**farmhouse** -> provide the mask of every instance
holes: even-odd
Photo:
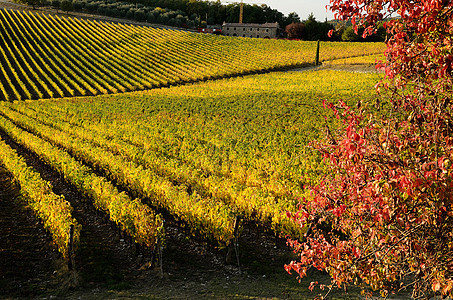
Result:
[[[235,36],[257,38],[277,38],[279,34],[279,25],[277,22],[275,23],[256,24],[250,23],[223,23],[222,28],[222,34],[228,36]]]

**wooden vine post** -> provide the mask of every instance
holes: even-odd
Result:
[[[71,271],[72,271],[74,266],[73,257],[73,248],[74,230],[74,226],[72,223],[70,226],[69,236],[68,247],[68,270]]]
[[[315,66],[318,66],[319,64],[319,56],[320,46],[320,42],[318,39],[317,43],[317,47],[315,61]]]
[[[237,247],[237,242],[239,233],[240,217],[236,216],[234,223],[234,230],[233,237],[230,242],[228,246],[227,254],[225,259],[225,263],[227,264],[231,264],[233,251],[237,252],[236,253],[237,260],[238,266],[240,269],[239,260],[239,255]]]

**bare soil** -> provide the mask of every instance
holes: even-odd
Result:
[[[30,297],[35,295],[57,287],[56,280],[58,276],[58,271],[64,263],[57,252],[52,246],[52,240],[43,228],[38,220],[20,198],[18,191],[18,187],[12,183],[12,179],[4,169],[0,168],[0,298],[6,295],[13,297]]]
[[[297,68],[288,70],[288,72],[303,72],[313,70],[327,70],[344,71],[348,72],[367,73],[379,73],[383,72],[381,71],[376,70],[375,66],[370,64],[341,64],[337,65],[329,64],[325,64],[327,65],[311,66],[301,68]]]

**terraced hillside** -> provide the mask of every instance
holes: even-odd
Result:
[[[72,96],[106,94],[148,89],[156,87],[282,68],[301,66],[314,63],[317,42],[308,42],[238,38],[190,33],[182,31],[133,26],[26,12],[0,10],[0,99],[7,100],[51,98]],[[322,43],[320,54],[320,61],[382,52],[384,44],[356,43]]]

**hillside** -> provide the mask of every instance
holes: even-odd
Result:
[[[0,134],[26,161],[57,189],[53,189],[58,195],[62,194],[74,209],[74,217],[82,226],[78,250],[75,256],[77,271],[81,275],[82,287],[76,290],[85,297],[87,292],[98,287],[106,298],[133,297],[143,293],[149,298],[202,299],[225,298],[270,297],[299,299],[310,297],[306,287],[284,272],[283,265],[293,259],[290,252],[283,246],[276,247],[274,235],[282,231],[286,234],[298,229],[287,225],[286,211],[295,211],[297,201],[304,195],[303,185],[315,182],[324,168],[318,155],[308,147],[309,141],[324,136],[325,121],[321,103],[323,99],[332,100],[340,98],[353,104],[359,94],[364,102],[373,100],[373,85],[381,76],[377,74],[363,74],[325,70],[301,72],[275,72],[138,92],[50,100],[5,102],[0,103]],[[157,271],[139,270],[134,244],[144,244],[142,232],[132,230],[141,226],[127,216],[135,211],[120,210],[116,204],[119,199],[137,204],[142,203],[165,218],[166,246],[162,268],[167,277],[159,278]],[[238,272],[236,258],[233,254],[233,268],[224,265],[225,251],[212,250],[226,247],[233,238],[236,216],[240,221],[238,258],[243,274]],[[135,232],[132,241],[125,245],[112,227]],[[137,206],[137,210],[150,216],[147,236],[153,236],[153,212]],[[86,214],[89,206],[94,214],[116,222],[115,226]],[[152,278],[152,288],[143,288],[143,278]],[[114,194],[108,184],[128,193]],[[320,273],[310,279],[328,280]],[[116,290],[123,285],[130,286],[125,292]],[[327,120],[334,129],[333,117]],[[123,219],[119,218],[118,211],[124,211]],[[119,264],[118,274],[112,274]],[[113,250],[125,246],[123,251]]]
[[[200,298],[261,297],[299,297],[307,293],[282,267],[293,257],[278,236],[300,237],[307,229],[287,219],[287,212],[295,212],[300,198],[306,196],[304,185],[316,182],[326,166],[309,145],[310,141],[323,137],[326,125],[336,128],[335,117],[322,110],[322,101],[341,99],[353,105],[359,95],[365,105],[374,101],[373,85],[381,78],[377,73],[360,74],[322,70],[291,72],[293,68],[313,65],[317,43],[309,42],[224,37],[16,11],[0,10],[0,95],[4,101],[0,101],[0,154],[2,198],[1,236],[7,236],[0,254],[0,261],[9,263],[0,276],[0,294],[22,297],[61,294],[75,287],[67,297],[81,293],[83,298],[98,290],[105,298],[120,297],[122,289],[132,289],[124,294],[127,299],[144,293],[151,298],[185,297]],[[382,50],[383,44],[321,43],[320,61],[360,56],[359,61],[370,61],[366,56]],[[247,283],[239,292],[235,283],[229,286],[229,275],[237,283]],[[29,243],[30,237],[40,236],[36,244]],[[321,274],[314,274],[315,279],[328,280]],[[29,217],[21,218],[21,210],[26,210]],[[29,264],[39,271],[29,273]],[[36,259],[36,251],[47,259]],[[183,290],[175,292],[182,284]]]
[[[176,30],[160,29],[94,21],[17,11],[0,10],[0,37],[2,41],[0,49],[0,66],[1,98],[5,100],[32,99],[104,94],[140,90],[189,82],[260,72],[269,70],[302,66],[313,63],[316,50],[316,43],[291,41],[236,38],[190,33]],[[320,61],[344,57],[364,55],[381,51],[384,44],[358,44],[322,43]]]
[[[304,194],[303,185],[315,181],[324,167],[319,158],[306,147],[309,142],[320,137],[326,121],[334,127],[333,117],[324,120],[324,113],[319,110],[323,97],[332,98],[340,97],[347,101],[354,95],[371,96],[369,87],[380,78],[375,74],[351,74],[344,72],[318,71],[299,73],[274,73],[172,88],[104,96],[74,98],[66,100],[4,103],[0,107],[0,128],[62,172],[72,181],[74,171],[67,168],[84,168],[73,163],[66,167],[60,167],[59,161],[68,161],[66,152],[78,160],[103,173],[106,178],[122,186],[155,207],[163,209],[188,225],[193,234],[222,247],[227,246],[234,233],[235,218],[255,222],[278,233],[300,236],[300,227],[289,224],[284,212],[296,210],[296,197]],[[73,178],[77,182],[87,175],[79,174]],[[355,83],[354,87],[343,88],[351,82]],[[79,189],[87,190],[81,183]],[[61,149],[52,149],[56,145]],[[32,134],[25,133],[21,128]]]

